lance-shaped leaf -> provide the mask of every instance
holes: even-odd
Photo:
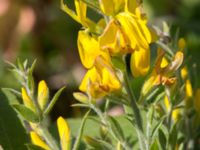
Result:
[[[52,99],[47,107],[44,112],[44,115],[47,115],[52,109],[54,105],[58,99],[62,92],[65,88],[66,87],[62,87],[54,96],[53,99]]]
[[[37,123],[39,122],[39,116],[37,114],[27,107],[23,105],[22,105],[15,104],[11,106],[16,110],[16,111],[18,114],[22,116],[25,120],[30,122]]]
[[[4,93],[7,98],[10,105],[15,104],[19,104],[19,102],[15,94],[14,95],[12,91],[13,89],[6,88],[2,88],[2,92]],[[19,94],[20,94],[20,93],[19,92]]]

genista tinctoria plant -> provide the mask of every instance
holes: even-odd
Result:
[[[21,84],[22,88],[20,93],[12,89],[3,89],[9,100],[9,94],[16,94],[23,99],[21,102],[10,102],[11,106],[15,109],[27,130],[30,135],[31,143],[27,145],[30,149],[67,150],[71,149],[76,150],[80,149],[111,150],[129,150],[133,149],[148,150],[170,150],[199,149],[200,125],[200,89],[194,83],[197,78],[196,73],[190,73],[196,69],[188,66],[187,55],[186,43],[184,39],[170,36],[170,29],[166,22],[163,23],[163,30],[148,23],[148,19],[142,6],[142,1],[138,0],[74,0],[75,11],[68,6],[68,1],[61,0],[61,9],[82,26],[78,34],[77,42],[80,59],[83,67],[87,70],[79,86],[80,91],[72,94],[80,102],[72,106],[86,108],[88,111],[83,118],[79,130],[75,133],[76,137],[72,137],[70,127],[62,117],[58,117],[57,124],[59,139],[55,140],[49,131],[45,123],[45,119],[55,103],[63,88],[56,93],[52,100],[50,100],[48,87],[45,81],[40,81],[36,93],[32,73],[35,63],[28,69],[26,60],[23,64],[19,62],[17,67],[12,65],[14,74],[16,75]],[[91,130],[84,125],[87,119],[91,119],[98,123],[99,133],[97,136],[90,136],[85,134],[85,130]],[[108,111],[114,105],[118,105],[124,109],[124,115],[120,116],[126,121],[124,122],[115,117],[109,115]],[[88,10],[95,12],[100,16],[97,22],[88,17]],[[132,128],[123,127],[127,120]],[[100,101],[104,106],[104,110],[99,105]],[[96,114],[96,117],[90,115],[91,113]],[[152,53],[156,56],[151,57]],[[84,148],[79,145],[85,145]]]

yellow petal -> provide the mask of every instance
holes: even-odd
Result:
[[[107,93],[120,89],[121,85],[120,82],[114,72],[114,71],[108,63],[103,60],[101,60],[101,57],[97,59],[97,60],[94,67],[88,70],[81,83],[79,87],[80,90],[84,92],[90,92],[87,94],[89,94],[94,98],[99,98],[105,96]]]
[[[43,80],[39,82],[38,89],[38,99],[37,97],[38,103],[39,105],[42,110],[44,109],[47,104],[49,96],[49,90],[45,81]]]
[[[145,95],[148,93],[155,84],[157,77],[156,79],[156,74],[154,70],[148,79],[147,79],[143,85],[142,90],[142,94]]]
[[[173,59],[173,60],[169,66],[168,65],[167,71],[169,71],[173,72],[177,70],[182,64],[184,56],[182,52],[180,51],[178,51],[175,55]]]
[[[70,129],[66,121],[61,117],[60,116],[57,120],[57,125],[60,139],[61,143],[61,146],[62,150],[70,150]]]
[[[167,67],[168,63],[169,64],[166,58],[164,57],[163,56],[160,67],[163,68]]]
[[[99,40],[100,46],[102,50],[107,50],[109,51],[111,55],[115,55],[120,53],[122,54],[131,52],[131,50],[127,45],[129,44],[128,41],[127,37],[120,28],[122,28],[117,24],[116,20],[112,20],[107,26],[104,31],[102,35],[100,36]]]
[[[81,22],[84,22],[86,20],[87,6],[83,1],[79,0],[75,0],[75,4],[76,10],[77,15]]]
[[[109,90],[107,91],[109,92],[120,89],[121,85],[111,65],[100,57],[99,56],[96,60],[96,62],[95,66],[100,75],[101,79],[102,85],[108,86]]]
[[[101,51],[99,47],[99,43],[95,38],[91,36],[87,33],[84,31],[79,31],[78,38],[78,48],[80,57],[82,64],[87,68],[91,68],[94,64],[94,60],[95,62],[96,57],[101,55],[102,56],[108,60],[110,59],[108,53],[104,51]]]
[[[181,115],[181,108],[178,108],[174,109],[172,113],[172,117],[175,122],[179,120]]]
[[[138,7],[137,0],[125,0],[125,10],[130,12],[131,13],[135,14],[135,9]]]
[[[103,13],[107,15],[113,15],[124,9],[125,1],[123,0],[99,0],[100,2],[100,6],[102,10]]]
[[[33,144],[38,146],[46,150],[51,150],[49,146],[41,139],[39,135],[38,135],[33,131],[31,131],[30,134],[31,140]]]
[[[182,79],[186,80],[185,79],[187,78],[188,74],[187,68],[185,67],[181,69],[181,75]]]
[[[120,14],[116,16],[117,20],[120,22],[121,28],[122,28],[124,32],[127,36],[129,40],[129,44],[132,49],[135,49],[136,46],[141,47],[145,49],[149,47],[149,43],[151,42],[151,34],[146,24],[142,21],[136,16],[133,15],[129,13],[120,13]]]
[[[187,79],[185,85],[186,92],[186,96],[187,98],[192,97],[193,93],[192,87],[191,83],[189,79]]]
[[[149,70],[150,66],[150,50],[148,49],[142,49],[141,47],[141,49],[134,51],[131,56],[131,60],[130,65],[131,71],[134,77],[143,76],[147,74]]]
[[[26,89],[24,88],[22,88],[21,91],[22,95],[22,99],[25,106],[26,106],[33,111],[36,112],[36,110],[33,102],[27,93]]]
[[[185,46],[186,48],[186,43],[184,39],[185,38],[180,38],[178,42],[178,45],[180,50],[184,50]]]
[[[167,96],[165,96],[164,99],[165,106],[168,112],[169,110],[170,112],[170,105],[169,100]]]
[[[175,122],[179,120],[181,113],[181,109],[179,108],[177,108],[173,110],[172,113],[172,118]],[[166,96],[165,95],[164,100],[165,106],[167,110],[168,113],[170,110],[170,106],[171,108],[168,97]]]

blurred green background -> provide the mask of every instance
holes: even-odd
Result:
[[[4,62],[9,61],[15,63],[17,58],[21,60],[28,59],[30,63],[35,59],[37,59],[37,63],[34,75],[36,82],[43,79],[48,83],[52,96],[62,85],[67,85],[67,89],[63,93],[51,115],[53,120],[59,115],[66,117],[76,116],[80,116],[80,111],[76,109],[72,109],[70,106],[74,101],[71,93],[78,90],[78,84],[80,83],[85,71],[80,62],[76,45],[77,33],[81,26],[69,17],[69,16],[60,10],[60,0],[0,0],[0,87],[12,87],[20,90],[19,85],[15,79],[8,70],[8,66]],[[172,35],[179,29],[179,35],[185,38],[187,43],[188,53],[189,69],[194,71],[193,67],[195,67],[197,76],[200,72],[200,63],[199,59],[200,54],[199,50],[200,46],[200,0],[144,0],[144,4],[145,10],[148,15],[151,24],[154,24],[161,27],[162,21],[166,21],[172,28]],[[73,0],[65,0],[66,3],[73,7]],[[89,14],[95,18],[95,14]],[[197,82],[195,86],[199,86],[199,82]]]

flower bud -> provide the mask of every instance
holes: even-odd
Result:
[[[35,112],[36,110],[34,104],[32,100],[27,93],[27,92],[25,88],[23,88],[21,89],[22,97],[22,98],[24,105],[30,109]]]
[[[49,90],[47,86],[45,81],[43,80],[39,82],[38,89],[38,100],[37,98],[38,102],[38,103],[41,109],[44,110],[45,107],[48,101],[49,97]]]

